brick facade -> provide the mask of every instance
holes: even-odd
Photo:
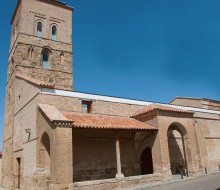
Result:
[[[2,167],[1,185],[10,190],[18,189],[27,190],[56,190],[113,189],[121,187],[128,187],[136,184],[162,180],[170,180],[173,174],[182,172],[191,176],[200,174],[205,168],[209,170],[216,169],[220,163],[220,121],[219,102],[214,100],[180,99],[173,100],[171,104],[181,104],[177,109],[168,104],[156,107],[150,102],[131,100],[127,99],[73,92],[72,45],[72,8],[60,2],[53,0],[19,0],[11,22],[12,26],[11,46],[9,57],[6,93]],[[66,117],[64,113],[84,113],[90,110],[90,114],[108,117],[110,119],[120,117],[129,122],[131,118],[143,125],[149,126],[153,129],[135,126],[125,129],[120,122],[116,122],[118,126],[102,126],[103,122],[99,121],[97,125],[92,128],[84,123],[79,127],[74,125],[74,121]],[[50,54],[49,60],[50,66],[46,69],[42,67],[42,52],[45,48]],[[43,24],[42,38],[36,37],[36,23],[40,20]],[[55,23],[58,30],[56,42],[51,39],[51,27]],[[86,102],[90,104],[90,109],[84,108],[82,104]],[[143,154],[146,150],[150,151],[147,155]],[[190,106],[198,108],[187,108],[183,106]],[[148,168],[152,164],[153,172]],[[33,82],[37,79],[42,82]],[[26,76],[22,78],[19,74]]]

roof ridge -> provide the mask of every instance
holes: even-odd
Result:
[[[129,117],[133,117],[132,118],[136,116],[144,114],[148,112],[155,111],[153,110],[169,111],[175,112],[188,113],[194,113],[193,111],[181,109],[180,108],[176,108],[171,105],[172,106],[166,105],[155,103],[153,103],[149,105],[142,109],[138,111]]]
[[[80,114],[91,116],[95,116],[99,117],[97,116],[110,117],[117,117],[126,118],[130,118],[130,116],[126,116],[114,115],[108,114],[94,113],[88,113],[73,111],[65,111],[67,110],[63,111],[59,110],[62,111],[60,112],[64,114],[73,113],[81,115]]]

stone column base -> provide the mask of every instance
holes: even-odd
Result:
[[[116,178],[119,179],[123,179],[124,178],[124,174],[122,173],[120,174],[116,174]]]
[[[50,184],[49,189],[50,190],[69,190],[69,184]]]

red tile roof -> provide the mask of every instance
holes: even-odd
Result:
[[[132,118],[115,116],[98,115],[94,114],[77,113],[73,112],[66,112],[62,114],[67,118],[73,121],[73,127],[80,128],[89,128],[108,129],[113,129],[142,130],[156,130],[158,129],[145,123],[139,121]]]
[[[16,73],[16,74],[15,76],[19,78],[23,79],[31,83],[44,88],[54,88],[54,85],[40,80],[39,79],[31,78],[31,77],[20,73]]]
[[[151,104],[147,106],[143,109],[137,112],[130,117],[133,117],[144,114],[145,113],[150,112],[154,110],[170,111],[172,112],[187,113],[194,113],[194,112],[187,110],[185,110],[177,108],[170,106],[160,105],[162,104],[151,103],[153,104]]]

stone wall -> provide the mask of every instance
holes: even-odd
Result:
[[[132,187],[136,185],[139,185],[143,183],[157,182],[161,180],[162,179],[160,174],[152,174],[148,175],[136,176],[130,177],[126,177],[123,179],[114,179],[100,180],[81,182],[77,182],[73,184],[70,186],[70,190],[86,190],[90,189],[101,190],[115,190],[121,188],[128,188]]]
[[[63,44],[59,42],[55,42],[51,40],[46,39],[42,39],[24,34],[19,34],[19,37],[17,39],[17,44],[13,56],[14,63],[9,62],[11,63],[8,75],[8,80],[12,72],[13,72],[13,68],[17,70],[15,71],[26,75],[55,85],[55,88],[59,89],[68,90],[72,90],[73,83],[72,60],[72,56],[71,45]],[[49,68],[43,68],[41,58],[42,60],[42,54],[41,54],[45,47],[50,50],[49,61]],[[33,47],[31,56],[29,56],[28,52],[30,47]],[[64,59],[63,64],[61,61],[61,52],[63,53]],[[11,67],[12,63],[14,67],[12,65]]]

